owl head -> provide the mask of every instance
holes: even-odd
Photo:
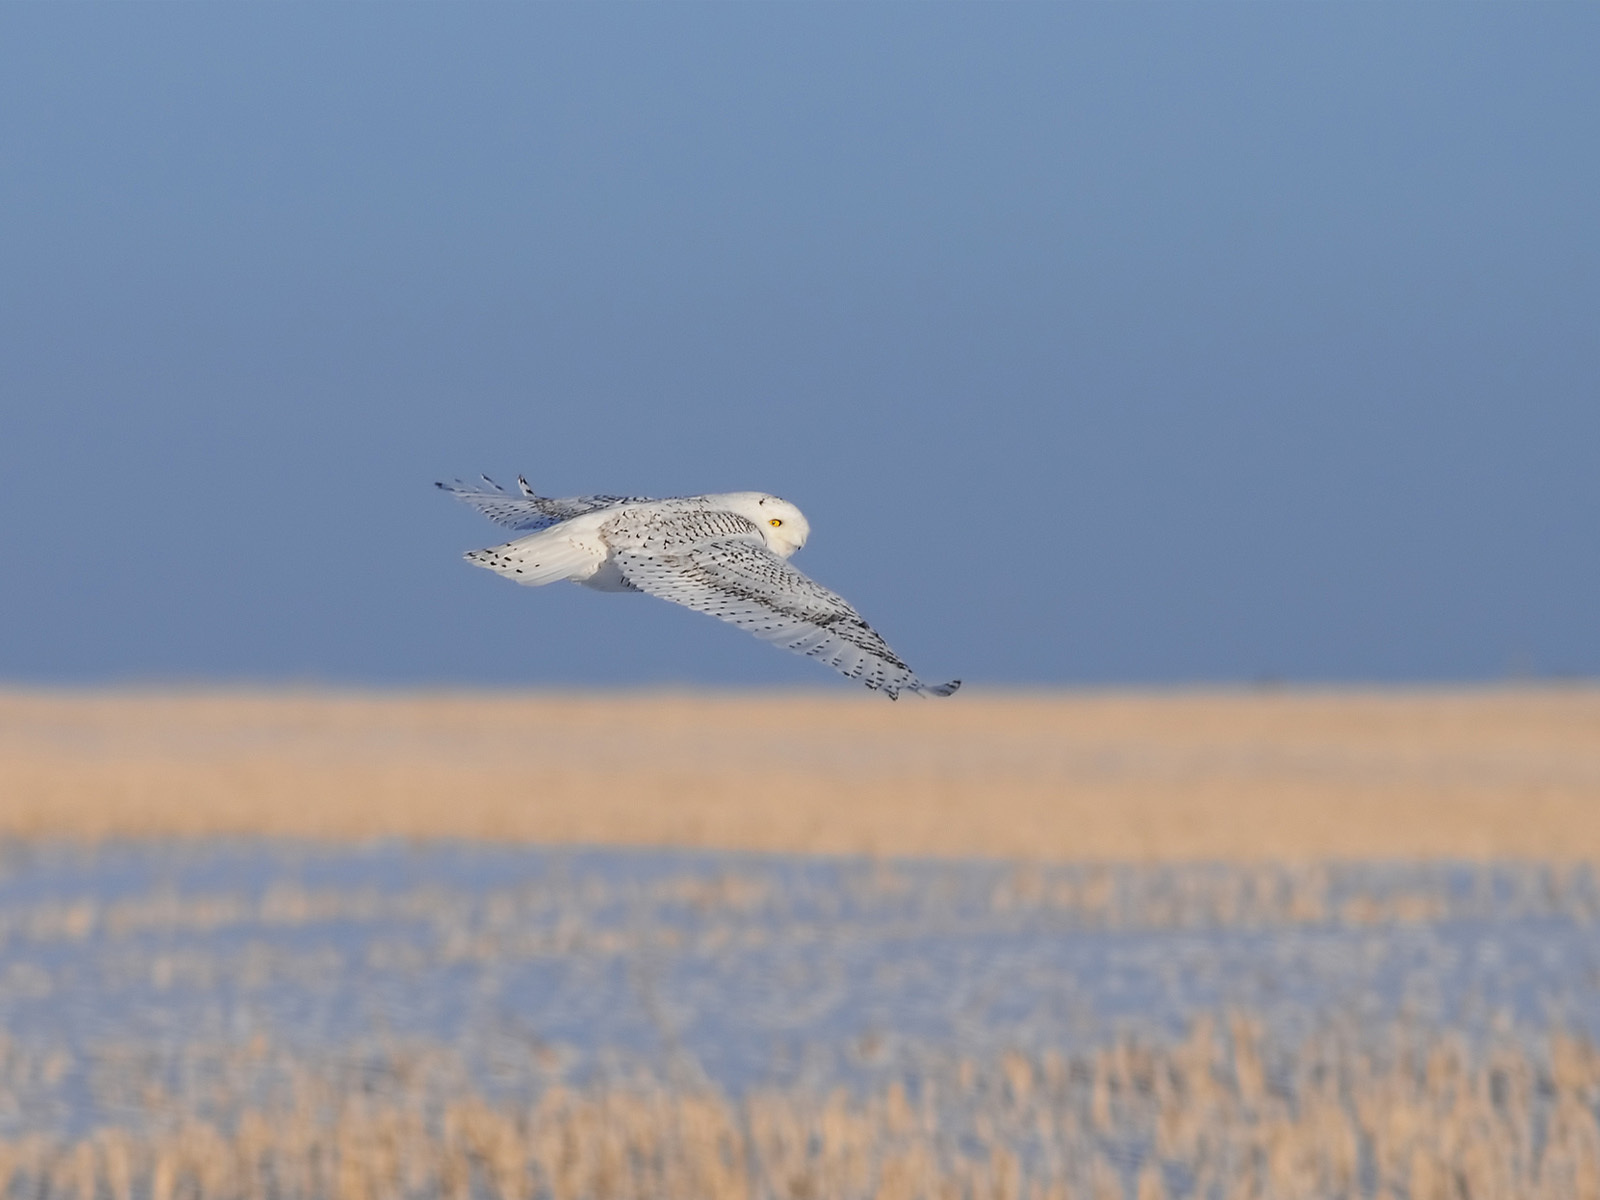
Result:
[[[809,523],[797,507],[789,502],[768,493],[733,493],[725,497],[728,507],[753,521],[759,529],[769,550],[779,557],[786,559],[805,544],[810,532]]]

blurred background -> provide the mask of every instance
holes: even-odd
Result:
[[[499,534],[431,488],[435,478],[525,475],[546,493],[774,490],[801,505],[815,532],[798,565],[853,600],[925,676],[1001,684],[1259,680],[1470,680],[1600,673],[1595,515],[1600,495],[1600,11],[1591,6],[676,5],[0,6],[0,677],[15,682],[305,681],[370,684],[819,684],[826,676],[694,614],[630,597],[516,589],[458,559]]]

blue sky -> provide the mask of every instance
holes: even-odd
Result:
[[[390,684],[831,684],[824,673],[705,618],[639,597],[517,588],[459,561],[461,551],[498,541],[494,528],[432,490],[437,477],[525,474],[546,492],[774,490],[802,506],[815,532],[796,564],[849,597],[924,676],[996,684],[1498,679],[1510,672],[1600,675],[1600,71],[1600,9],[1592,5],[8,5],[0,15],[0,682],[258,681]]]

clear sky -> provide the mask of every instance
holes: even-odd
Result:
[[[823,671],[698,615],[641,597],[516,588],[458,557],[500,539],[495,528],[431,488],[439,477],[525,474],[544,491],[670,494],[762,488],[796,501],[814,528],[796,564],[850,598],[925,677],[997,684],[1500,679],[1510,672],[1600,675],[1600,5],[1539,4],[763,5],[0,5],[0,682],[261,681],[434,684],[832,684]]]

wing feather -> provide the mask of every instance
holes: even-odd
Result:
[[[437,487],[472,506],[492,521],[517,531],[529,533],[548,528],[577,516],[625,504],[643,502],[649,498],[602,494],[563,498],[544,497],[536,494],[524,478],[518,477],[519,492],[515,495],[483,475],[484,486],[469,485],[457,480],[451,483],[437,482]]]
[[[846,600],[808,577],[768,550],[755,524],[737,514],[716,510],[694,513],[654,514],[620,522],[604,531],[623,577],[640,590],[733,624],[769,642],[821,661],[871,689],[881,689],[893,699],[903,690],[949,696],[960,684],[925,685]]]

